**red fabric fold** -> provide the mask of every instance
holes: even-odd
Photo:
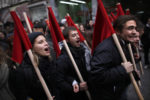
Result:
[[[114,22],[117,18],[117,16],[115,16],[113,12],[110,13],[111,15]]]
[[[53,12],[51,7],[48,7],[49,23],[51,24],[51,29],[52,27],[54,31],[57,39],[58,41],[59,42],[65,39],[64,38],[64,37],[62,33],[58,23]]]
[[[13,45],[12,56],[12,60],[20,64],[21,64],[23,57],[23,51],[28,50],[32,48],[32,46],[25,30],[24,29],[24,28],[19,18],[15,12],[13,11],[10,12],[10,13],[14,21],[14,36]]]
[[[126,15],[130,15],[130,10],[128,9],[126,9]]]
[[[117,6],[117,17],[122,15],[126,15],[125,14],[120,3],[118,3]]]

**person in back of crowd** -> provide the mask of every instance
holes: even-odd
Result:
[[[89,89],[88,82],[88,73],[90,70],[90,59],[91,57],[90,52],[89,52],[87,47],[82,45],[80,42],[80,38],[77,31],[75,27],[68,26],[70,27],[65,28],[64,32],[63,30],[64,37],[66,40],[70,50],[77,65],[82,76],[85,81],[86,82],[80,82],[80,81],[74,68],[72,63],[64,46],[62,48],[60,56],[58,57],[56,62],[57,76],[56,78],[58,83],[59,83],[58,86],[59,87],[61,100],[88,100],[88,98],[86,94],[85,95],[85,90]]]
[[[51,58],[54,60],[56,60],[56,52],[54,51],[52,39],[50,31],[48,27],[47,26],[45,35],[47,42],[48,42],[51,54]]]
[[[89,19],[91,20],[88,20],[86,25],[86,29],[89,30],[94,28],[94,25],[93,20]]]
[[[64,28],[65,30],[65,25],[61,23],[59,23],[60,28],[63,33]]]
[[[6,59],[7,56],[5,55],[7,55],[5,51],[5,47],[3,47],[2,43],[1,45],[1,40],[0,42],[0,100],[16,100],[11,91],[10,90],[8,82],[9,82],[9,70],[7,62],[7,57]]]
[[[149,42],[150,44],[150,16],[147,21],[147,23],[144,30],[144,34],[143,34],[141,39],[142,41],[144,52],[144,57],[145,63],[144,61],[145,65],[144,67],[146,68],[150,68],[149,58],[148,54],[149,56],[149,51],[150,47]]]
[[[5,40],[3,39],[7,39],[5,38],[7,37],[5,32],[4,31],[0,31],[0,39]]]
[[[13,92],[17,100],[27,100],[28,97],[32,98],[34,100],[47,100],[47,97],[39,80],[32,64],[26,52],[23,60],[19,67],[18,67],[14,70],[12,70],[10,76],[10,80],[11,84],[10,85]],[[42,75],[49,89],[52,94],[52,96],[56,96],[55,94],[58,92],[56,92],[55,83],[55,62],[51,60],[49,46],[43,33],[39,32],[34,32],[28,35],[31,43],[32,45],[32,51],[34,56],[34,60],[37,64]],[[57,97],[55,97],[56,100]]]
[[[144,32],[144,26],[143,23],[140,21],[137,22],[137,30],[138,31],[137,34],[134,36],[134,39],[131,41],[131,46],[132,46],[133,54],[135,59],[135,62],[138,63],[139,61],[141,61],[141,57],[140,54],[138,54],[139,52],[137,52],[141,50],[141,37],[143,35]],[[137,50],[139,50],[137,51]]]
[[[98,45],[94,51],[93,56],[91,60],[91,74],[90,78],[92,86],[92,94],[93,100],[127,100],[127,97],[126,92],[128,88],[128,86],[131,82],[129,75],[129,73],[133,72],[133,65],[131,62],[129,51],[127,45],[127,44],[133,40],[137,33],[137,19],[133,16],[129,15],[125,15],[123,16],[119,16],[114,23],[113,26],[115,30],[125,55],[127,59],[127,62],[123,62],[112,36],[104,40]],[[134,71],[135,76],[137,81],[139,78],[136,72]]]
[[[38,22],[36,23],[35,23],[33,28],[33,32],[42,32],[44,35],[46,31],[46,24],[45,26],[42,22]]]
[[[84,35],[85,33],[85,29],[83,24],[79,24],[79,28],[80,32]]]
[[[84,36],[90,48],[92,48],[92,44],[93,34],[93,30],[85,30],[85,32]]]

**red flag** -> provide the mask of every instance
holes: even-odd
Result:
[[[78,33],[80,37],[80,41],[83,42],[85,39],[78,28],[77,27],[74,23],[70,16],[67,16],[65,17],[68,24],[68,26],[74,26],[78,32]]]
[[[32,30],[34,26],[32,22],[29,18],[27,15],[27,17],[31,28]]]
[[[126,15],[130,15],[130,9],[126,9]]]
[[[21,64],[23,57],[23,53],[24,49],[27,50],[31,49],[32,47],[29,39],[25,30],[24,29],[24,28],[20,20],[17,15],[14,11],[11,11],[10,13],[14,21],[14,36],[13,45],[12,56],[12,60],[20,64]]]
[[[125,14],[120,3],[117,3],[117,17],[122,15],[126,15]]]
[[[50,24],[48,20],[46,20],[46,24],[47,24],[49,29],[51,32],[50,31],[51,35],[53,44],[54,51],[56,52],[56,58],[60,55],[61,51],[59,47],[57,39],[55,35],[55,33],[52,27],[51,22]]]
[[[51,7],[48,7],[49,21],[50,25],[51,23],[51,29],[52,27],[54,31],[57,39],[58,41],[59,42],[65,39],[64,38],[64,37],[62,33],[58,23],[53,12]]]
[[[54,49],[56,53],[56,57],[58,57],[60,54],[61,53],[58,43],[59,42],[64,40],[64,37],[62,32],[56,19],[51,7],[48,7],[49,22],[50,23],[47,22],[49,29],[50,29],[52,38],[53,44]]]
[[[115,32],[110,21],[106,11],[103,4],[101,0],[98,0],[98,5],[96,18],[95,23],[93,36],[92,47],[92,54],[97,45],[105,39],[112,35],[114,32],[115,34]]]

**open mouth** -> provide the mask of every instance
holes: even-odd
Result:
[[[80,43],[80,40],[77,40],[79,41],[75,41],[78,43]]]
[[[49,51],[49,48],[46,48],[43,50],[48,51]]]

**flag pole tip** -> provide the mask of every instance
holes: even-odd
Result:
[[[68,12],[67,15],[68,16],[70,16]]]
[[[120,5],[120,2],[119,2],[115,5]]]

